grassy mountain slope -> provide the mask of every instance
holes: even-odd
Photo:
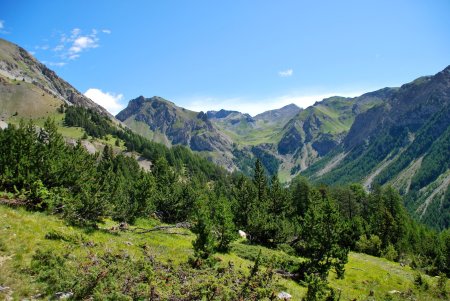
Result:
[[[45,116],[56,111],[63,103],[60,99],[56,98],[49,94],[44,92],[42,89],[30,83],[10,79],[0,75],[0,110],[1,118],[6,120],[7,119],[14,115],[26,118],[33,118]]]
[[[225,271],[232,265],[237,273],[248,274],[259,251],[262,250],[263,263],[271,258],[280,264],[290,256],[285,253],[239,242],[235,243],[231,253],[216,255],[220,260],[216,269],[202,271],[201,275],[187,266],[186,262],[193,253],[191,244],[193,236],[187,229],[173,229],[154,231],[140,234],[136,232],[152,228],[160,223],[155,220],[140,220],[126,231],[115,230],[115,224],[108,220],[98,230],[91,232],[67,226],[60,220],[53,216],[48,216],[42,213],[32,213],[19,209],[12,209],[0,204],[0,215],[3,221],[0,231],[0,285],[7,288],[0,291],[0,296],[4,298],[21,299],[25,298],[46,299],[53,296],[57,292],[82,292],[92,296],[101,291],[127,291],[127,282],[137,278],[122,279],[121,272],[126,276],[142,270],[134,270],[137,262],[145,258],[151,258],[152,282],[156,288],[155,293],[164,299],[181,288],[193,290],[200,285],[199,280],[206,287],[222,280],[217,270]],[[422,278],[428,284],[428,288],[419,288],[414,284],[415,274],[410,268],[382,259],[363,254],[351,253],[346,268],[346,275],[344,279],[337,280],[332,273],[329,278],[332,287],[341,290],[341,300],[366,300],[372,291],[375,299],[404,300],[441,300],[435,293],[437,279],[422,274]],[[292,295],[294,300],[301,300],[305,295],[306,289],[292,281],[275,276],[275,292],[286,291]],[[76,272],[82,273],[78,283],[74,286],[66,276]],[[177,275],[185,275],[185,282],[179,282]],[[103,260],[109,260],[109,265],[103,266]],[[46,255],[50,249],[52,256]]]
[[[236,111],[231,111],[221,110],[217,112],[213,111],[207,112],[209,119],[221,130],[231,137],[234,143],[236,143],[240,146],[254,146],[267,143],[276,143],[279,139],[281,131],[288,121],[294,117],[301,109],[293,104],[291,104],[278,109],[267,111],[252,117],[248,114],[244,114]]]
[[[104,115],[112,117],[105,109],[86,97],[65,81],[57,76],[55,72],[49,69],[43,64],[38,61],[24,49],[14,44],[0,38],[0,113],[5,119],[15,114],[27,117],[32,117],[45,115],[49,111],[55,111],[55,107],[61,104],[66,103],[70,105],[77,105],[92,109]]]
[[[322,161],[317,163],[318,166],[326,166],[326,162],[332,161],[333,156],[345,153],[346,157],[326,173],[318,173],[321,169],[314,165],[305,173],[318,181],[330,184],[339,184],[353,182],[365,182],[367,187],[376,184],[392,184],[406,194],[409,201],[407,205],[411,211],[420,211],[420,218],[439,228],[447,228],[450,224],[450,220],[444,209],[450,207],[450,199],[446,198],[445,175],[450,168],[450,158],[449,154],[450,144],[449,132],[450,128],[450,66],[434,76],[423,77],[404,85],[389,96],[385,102],[358,115],[340,147],[340,151],[334,153]],[[428,214],[436,217],[436,211],[442,213],[438,219],[431,223]],[[433,210],[427,210],[428,205],[424,207],[424,203],[434,203]],[[439,187],[439,193],[434,191]]]
[[[312,106],[300,112],[292,119],[287,123],[282,132],[282,137],[278,143],[277,147],[278,153],[289,158],[288,163],[284,165],[286,170],[289,166],[291,176],[307,168],[319,159],[325,156],[340,144],[351,127],[357,115],[383,102],[386,97],[392,93],[393,89],[386,88],[354,98],[332,97],[316,103]]]

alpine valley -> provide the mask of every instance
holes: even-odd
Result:
[[[443,230],[450,226],[450,117],[450,66],[435,75],[422,77],[398,88],[385,88],[353,98],[335,97],[324,99],[305,109],[300,108],[293,104],[254,116],[239,112],[226,110],[202,112],[194,112],[177,106],[173,103],[160,97],[145,98],[141,96],[130,101],[128,107],[115,117],[134,131],[150,139],[167,145],[182,144],[229,170],[239,170],[250,175],[256,158],[260,159],[268,174],[277,174],[283,182],[288,182],[294,177],[301,174],[316,182],[330,184],[362,183],[368,191],[375,185],[391,184],[405,195],[407,206],[413,215],[428,224]]]
[[[422,77],[396,88],[384,88],[352,98],[336,96],[320,100],[310,107],[301,108],[293,104],[252,116],[244,112],[227,110],[194,112],[159,96],[139,96],[129,101],[128,106],[115,116],[80,92],[21,47],[0,38],[0,300],[171,300],[175,301],[214,300],[258,301],[283,300],[448,300],[450,265],[450,66],[435,75]],[[72,51],[81,51],[81,46],[96,48],[96,30],[89,36],[79,37]],[[78,36],[80,29],[73,29],[72,36]]]
[[[302,175],[317,183],[336,184],[361,183],[368,191],[375,185],[392,185],[405,196],[405,203],[411,214],[425,223],[438,229],[449,228],[450,222],[450,66],[433,76],[424,76],[397,88],[385,88],[353,98],[335,96],[318,101],[312,106],[302,109],[293,104],[253,116],[245,113],[223,109],[219,111],[196,112],[179,107],[175,103],[158,96],[148,98],[141,96],[129,101],[128,106],[114,117],[101,107],[83,95],[23,49],[4,40],[0,40],[0,110],[2,126],[9,122],[17,123],[20,118],[31,118],[42,123],[45,116],[53,116],[62,123],[57,110],[63,105],[72,105],[85,107],[109,118],[114,124],[129,128],[136,133],[155,142],[171,147],[177,145],[185,146],[229,171],[241,171],[245,174],[251,175],[255,160],[259,159],[269,175],[278,175],[281,181],[287,183],[296,176]],[[61,127],[62,133],[70,140],[81,138],[83,132]],[[85,141],[84,145],[93,152],[102,148],[102,142]],[[150,166],[151,162],[141,159],[142,166]]]

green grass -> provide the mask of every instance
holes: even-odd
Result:
[[[125,124],[138,134],[151,140],[152,138],[153,140],[154,133],[155,132],[151,131],[149,127],[146,123],[135,120],[133,115],[133,117],[132,118],[128,118],[128,119],[124,121]]]
[[[235,144],[242,146],[254,146],[259,145],[265,143],[274,143],[278,142],[281,138],[282,134],[281,129],[283,128],[275,126],[271,124],[265,124],[261,122],[258,123],[257,127],[253,128],[243,121],[239,126],[235,127],[226,123],[215,122],[219,129],[227,135],[232,139]]]
[[[126,253],[132,259],[141,259],[144,247],[158,261],[176,264],[185,263],[193,253],[191,243],[194,237],[188,229],[173,229],[169,231],[156,231],[140,234],[130,231],[109,231],[116,223],[110,220],[100,225],[100,229],[90,232],[69,226],[55,216],[49,216],[44,213],[28,212],[23,209],[13,209],[0,204],[0,218],[2,222],[0,226],[0,285],[10,287],[10,291],[0,292],[0,299],[8,296],[14,299],[28,298],[42,291],[43,287],[29,272],[31,260],[37,249],[50,249],[55,254],[63,255],[72,260],[80,260],[107,251],[113,253]],[[329,279],[332,287],[342,290],[341,300],[366,300],[372,289],[377,300],[384,300],[391,290],[406,292],[410,290],[417,300],[440,300],[433,294],[437,279],[423,276],[429,285],[429,290],[415,288],[414,282],[415,271],[408,267],[403,267],[387,260],[356,253],[350,253],[344,280],[336,280],[335,273],[330,273]],[[262,250],[262,259],[264,264],[271,262],[277,267],[290,268],[285,264],[303,260],[280,251],[272,250],[258,246],[249,245],[239,241],[234,243],[232,253],[216,255],[225,266],[230,262],[239,270],[247,273],[259,251]],[[278,287],[293,295],[293,300],[300,300],[306,294],[306,288],[291,280],[277,277]],[[160,222],[149,219],[139,219],[133,227],[151,228]],[[408,300],[394,294],[393,300]]]
[[[346,114],[343,112],[336,111],[331,108],[323,106],[318,106],[314,108],[318,111],[316,113],[322,122],[323,123],[322,127],[324,131],[322,132],[335,134],[344,132],[349,130],[355,118],[352,116],[343,120],[342,118]]]
[[[58,128],[58,132],[65,137],[69,138],[78,139],[82,138],[85,132],[82,128],[78,127],[66,127],[63,122],[64,118],[64,114],[59,113],[55,111],[50,113],[45,116],[37,116],[32,119],[34,124],[39,127],[43,127],[47,119],[50,118],[54,120],[56,125]],[[21,119],[28,120],[28,118],[21,117],[20,114],[17,116],[15,116],[8,119],[8,123],[18,125]]]
[[[280,167],[278,174],[279,179],[281,182],[282,183],[287,183],[292,179],[291,170],[292,167],[289,168],[285,168],[281,169]]]
[[[46,116],[55,112],[57,108],[59,108],[63,101],[54,97],[33,84],[19,80],[15,81],[5,77],[1,76],[8,83],[0,85],[0,113],[5,115],[7,118],[17,114],[17,117],[22,118],[33,118]]]
[[[80,127],[68,127],[64,125],[64,114],[56,112],[51,113],[46,116],[37,117],[32,119],[34,124],[39,127],[43,127],[48,117],[55,121],[58,131],[63,137],[77,140],[82,138],[85,134],[85,130]],[[126,151],[123,141],[111,135],[108,135],[103,138],[95,138],[88,136],[91,141],[95,141],[103,145],[109,145],[119,149],[122,151]],[[9,118],[8,122],[15,125],[19,124],[21,119],[20,116],[16,116]],[[119,146],[116,146],[116,140],[119,140]]]
[[[345,279],[336,279],[334,273],[330,275],[330,280],[334,288],[338,288],[342,290],[342,294],[343,300],[354,299],[361,300],[365,300],[369,297],[370,291],[373,291],[377,300],[385,297],[391,291],[395,290],[405,292],[411,289],[419,300],[438,300],[438,298],[434,298],[430,293],[421,291],[415,288],[414,283],[414,271],[408,267],[401,267],[400,264],[392,262],[382,258],[373,257],[368,255],[355,253],[350,253],[349,258],[349,262],[346,266],[346,270]],[[434,283],[435,280],[428,276],[424,276],[429,283]]]
[[[12,298],[17,299],[35,294],[40,288],[40,284],[33,281],[32,277],[25,272],[29,267],[32,256],[39,248],[50,249],[56,254],[65,254],[70,251],[70,256],[84,258],[90,253],[100,253],[107,250],[113,253],[126,252],[132,258],[142,257],[142,249],[145,245],[157,260],[164,262],[172,262],[176,263],[187,262],[189,256],[193,254],[191,246],[192,234],[187,230],[177,229],[177,234],[169,234],[165,232],[158,231],[142,234],[136,234],[130,231],[121,231],[115,234],[108,231],[115,223],[107,219],[104,224],[100,225],[100,229],[93,232],[86,232],[82,229],[70,227],[54,216],[49,216],[43,213],[31,213],[21,209],[16,209],[0,206],[0,217],[3,221],[0,227],[0,246],[4,246],[0,251],[0,270],[0,285],[10,287],[13,292]],[[79,244],[60,240],[46,239],[46,233],[55,232],[68,237],[81,237]],[[156,223],[138,219],[136,226],[143,227],[151,227]],[[95,247],[87,247],[83,244],[92,242]]]

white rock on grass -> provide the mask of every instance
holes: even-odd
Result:
[[[279,298],[277,299],[285,300],[289,300],[293,297],[288,293],[283,291],[279,293],[278,293],[277,297]]]

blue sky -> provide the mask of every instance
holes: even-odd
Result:
[[[292,103],[305,107],[327,96],[336,95],[353,96],[387,86],[397,86],[423,75],[435,74],[450,64],[450,0],[420,1],[345,1],[112,1],[36,1],[4,0],[0,2],[0,37],[24,47],[79,90],[105,106],[114,113],[121,109],[128,101],[141,95],[148,97],[158,95],[192,110],[233,109],[254,114]]]

